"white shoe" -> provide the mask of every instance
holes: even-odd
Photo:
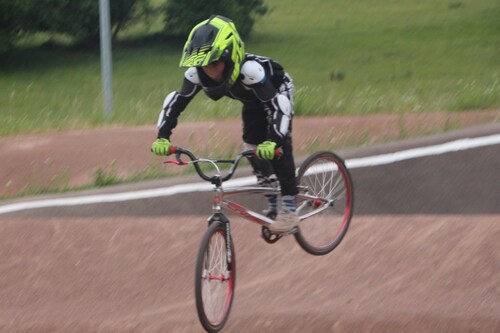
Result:
[[[300,220],[298,214],[287,209],[282,209],[279,213],[275,221],[269,226],[269,230],[275,233],[283,233],[291,230],[299,224]]]

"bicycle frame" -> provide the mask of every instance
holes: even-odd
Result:
[[[171,147],[171,153],[176,153],[176,161],[167,161],[164,163],[173,163],[179,165],[185,165],[190,163],[182,161],[179,157],[183,154],[189,157],[197,172],[201,178],[214,184],[212,199],[212,209],[215,216],[223,216],[223,209],[226,208],[246,219],[255,223],[265,226],[272,224],[273,220],[228,198],[233,195],[242,194],[281,195],[280,188],[260,186],[240,186],[229,188],[224,188],[223,183],[231,178],[235,172],[241,158],[246,157],[254,156],[255,152],[252,150],[243,151],[233,160],[199,159],[194,156],[190,151],[176,147]],[[334,200],[329,200],[315,196],[312,196],[307,193],[307,188],[299,188],[299,192],[296,196],[296,200],[300,203],[297,208],[298,213],[306,205],[313,205],[315,209],[303,215],[298,214],[301,221],[321,212],[334,204]],[[218,170],[218,175],[210,176],[204,173],[198,165],[200,163],[211,163]],[[221,163],[228,163],[232,165],[228,173],[223,177],[218,166]],[[281,152],[276,150],[276,155],[279,156]],[[224,217],[224,221],[230,222]]]
[[[243,186],[224,189],[222,186],[214,188],[213,199],[213,211],[218,213],[222,212],[223,207],[228,209],[242,217],[258,224],[266,226],[273,223],[273,220],[248,208],[245,206],[227,198],[234,195],[245,194],[276,195],[280,197],[281,193],[279,188],[267,187],[247,187]],[[300,220],[304,220],[313,215],[317,214],[326,209],[334,203],[334,200],[325,200],[325,199],[299,192],[296,196],[297,201],[302,203],[296,208],[300,212],[303,207],[309,203],[312,203],[316,209],[306,214],[299,216]]]

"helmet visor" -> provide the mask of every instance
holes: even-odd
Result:
[[[180,67],[192,67],[205,66],[219,60],[222,54],[220,48],[214,45],[214,43],[219,32],[217,27],[210,25],[203,25],[193,31],[185,46],[183,56],[180,63]]]

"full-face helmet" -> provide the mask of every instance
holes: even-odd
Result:
[[[210,98],[218,99],[225,95],[238,78],[240,74],[240,68],[245,55],[244,48],[244,44],[239,35],[232,20],[219,15],[214,15],[195,26],[190,33],[183,50],[183,55],[180,62],[180,67],[202,67],[218,61],[224,61],[225,65],[222,82],[214,86],[205,87],[205,91]]]

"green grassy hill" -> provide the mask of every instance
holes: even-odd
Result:
[[[294,78],[297,90],[296,111],[297,115],[392,113],[500,108],[500,6],[497,0],[464,0],[434,1],[386,0],[377,2],[365,0],[268,0],[269,13],[258,21],[251,36],[246,41],[246,51],[272,57],[284,65]],[[127,41],[127,37],[138,34],[135,26],[123,34],[113,50],[114,117],[106,122],[103,118],[99,52],[56,47],[42,48],[25,41],[23,48],[11,55],[0,58],[0,135],[41,131],[93,127],[105,124],[155,124],[164,97],[172,90],[178,89],[182,80],[183,70],[177,67],[183,43],[148,39],[141,43]],[[182,117],[188,120],[219,117],[239,117],[239,103],[228,100],[209,104],[203,94],[199,94]]]

